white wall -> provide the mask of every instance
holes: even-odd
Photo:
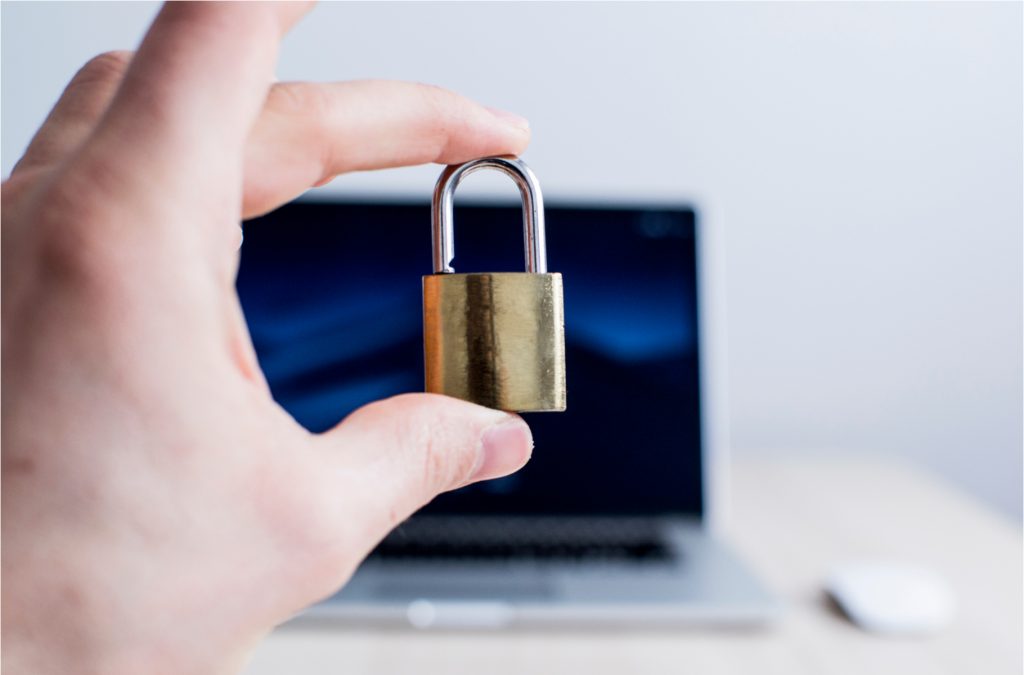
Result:
[[[699,197],[706,222],[723,236],[728,266],[722,296],[727,301],[733,444],[737,453],[841,451],[895,453],[927,465],[1020,519],[1022,460],[1022,7],[1020,3],[690,4],[340,4],[320,6],[286,40],[278,73],[282,79],[404,78],[440,84],[530,117],[535,139],[527,156],[550,196],[604,194]],[[134,46],[156,7],[145,3],[2,4],[2,165],[5,176],[76,66],[97,51]],[[429,191],[437,169],[425,168],[346,177],[328,189]]]

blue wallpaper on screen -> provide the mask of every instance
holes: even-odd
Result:
[[[568,404],[566,413],[527,415],[537,444],[531,465],[515,476],[443,495],[427,510],[505,513],[697,513],[701,512],[695,218],[691,209],[577,208],[552,205],[547,208],[549,269],[564,273]],[[431,273],[430,222],[428,206],[382,203],[296,202],[246,224],[238,289],[257,353],[276,400],[310,431],[327,430],[360,405],[392,394],[423,390],[421,275]],[[522,214],[517,206],[464,206],[456,208],[456,272],[522,270]]]

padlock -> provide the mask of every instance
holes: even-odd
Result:
[[[525,163],[515,157],[491,157],[446,167],[436,184],[432,204],[433,274],[423,276],[424,314],[425,386],[427,392],[444,394],[501,410],[524,412],[566,410],[564,324],[562,275],[547,272],[543,201],[537,179]],[[485,168],[494,168],[511,177],[519,188],[523,204],[526,272],[455,273],[451,265],[454,255],[453,207],[454,193],[463,177]]]

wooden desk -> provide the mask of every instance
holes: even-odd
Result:
[[[788,606],[779,624],[758,630],[716,630],[684,629],[649,631],[578,630],[441,633],[406,630],[380,631],[282,627],[259,646],[246,673],[283,675],[360,673],[427,674],[638,673],[825,674],[1021,674],[1022,666],[1022,529],[919,470],[886,461],[791,460],[736,463],[732,475],[733,499],[729,540]],[[954,588],[959,605],[955,624],[938,636],[913,639],[880,637],[861,632],[832,610],[822,594],[822,580],[834,563],[858,557],[895,558],[927,564],[946,576]]]

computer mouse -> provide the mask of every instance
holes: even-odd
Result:
[[[952,621],[955,609],[954,593],[948,583],[934,571],[911,564],[879,561],[846,563],[834,569],[826,582],[826,590],[852,622],[863,629],[875,633],[897,635],[928,634],[940,630]]]

